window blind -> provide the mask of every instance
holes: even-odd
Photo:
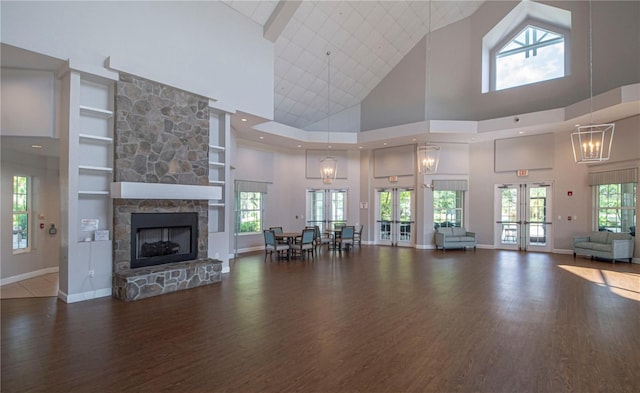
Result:
[[[245,181],[239,180],[235,180],[235,188],[236,192],[254,192],[267,193],[267,185],[270,183],[265,182]]]
[[[433,190],[461,191],[468,191],[468,180],[433,180]]]
[[[637,168],[630,168],[612,171],[589,173],[588,176],[589,185],[592,186],[607,184],[637,183]]]

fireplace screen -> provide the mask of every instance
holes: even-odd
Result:
[[[150,266],[180,261],[197,259],[197,224],[198,218],[196,213],[133,213],[131,219],[131,239],[132,243],[131,254],[131,268]]]

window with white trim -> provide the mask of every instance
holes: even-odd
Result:
[[[261,231],[263,226],[263,204],[264,194],[260,192],[238,192],[239,210],[239,229],[238,233],[257,233]]]
[[[565,62],[566,40],[567,33],[549,26],[542,27],[536,24],[527,24],[524,28],[518,31],[498,47],[492,51],[493,86],[495,91],[563,77],[567,75]]]
[[[433,190],[433,218],[435,227],[462,227],[464,220],[464,191],[442,190]]]
[[[635,234],[636,224],[636,191],[637,183],[619,183],[617,184],[603,184],[593,187],[594,193],[597,222],[597,229],[601,231],[622,232],[630,232]]]
[[[13,208],[12,249],[14,253],[17,253],[30,251],[30,239],[31,235],[30,231],[31,205],[30,187],[31,183],[30,178],[26,176],[13,176]]]
[[[434,228],[443,227],[464,227],[465,201],[465,193],[468,188],[468,180],[455,180],[435,179],[432,184],[433,194],[433,216]]]

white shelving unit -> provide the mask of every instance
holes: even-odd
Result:
[[[99,230],[108,229],[112,235],[112,201],[110,197],[110,186],[113,181],[114,86],[113,81],[94,78],[88,78],[81,75],[80,80],[78,114],[79,112],[78,147],[77,151],[78,163],[78,220],[87,219],[98,219]],[[78,241],[82,241],[93,234],[78,230]]]
[[[230,196],[229,181],[230,171],[228,151],[228,142],[230,138],[230,114],[223,110],[215,108],[210,105],[209,154],[209,186],[222,187],[222,198],[215,200],[209,200],[208,205],[209,220],[208,224],[209,228],[208,241],[209,257],[221,260],[223,264],[223,272],[229,272],[230,236],[228,214],[228,203]]]
[[[57,98],[59,105],[60,167],[61,195],[61,221],[58,233],[61,243],[59,297],[64,301],[70,303],[111,295],[112,290],[113,218],[113,204],[110,190],[114,172],[114,130],[115,84],[118,79],[117,73],[100,67],[94,67],[76,63],[70,60],[56,75],[59,81],[60,93]],[[94,231],[82,225],[84,219],[98,220],[98,230],[109,230],[109,240],[94,241]]]

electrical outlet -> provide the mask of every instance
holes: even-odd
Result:
[[[89,270],[88,275],[89,273],[89,277],[94,277],[95,275],[95,271],[93,270]]]

